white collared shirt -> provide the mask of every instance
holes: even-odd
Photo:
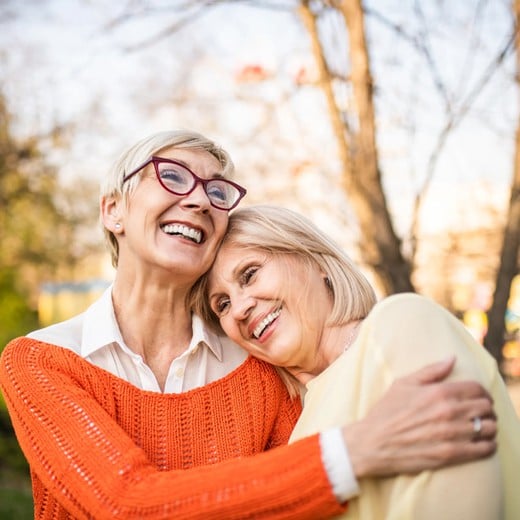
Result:
[[[72,350],[81,357],[141,389],[151,391],[161,392],[157,379],[151,370],[144,362],[141,356],[133,352],[124,342],[116,319],[112,299],[112,285],[86,311],[70,319],[30,333],[28,337]],[[224,377],[246,360],[249,355],[229,338],[212,333],[198,316],[192,315],[192,339],[186,351],[172,362],[165,384],[164,393],[179,393],[203,386]],[[359,489],[339,427],[320,434],[323,462],[335,494],[339,501],[343,502],[359,493]]]
[[[28,337],[70,349],[83,358],[142,389],[152,391],[161,392],[157,379],[151,370],[145,363],[141,355],[135,353],[125,344],[116,320],[111,295],[113,287],[109,287],[85,312],[66,321],[29,333]],[[200,318],[194,314],[192,321],[192,339],[186,351],[171,363],[164,389],[164,393],[178,393],[202,386],[225,376],[245,361],[248,354],[226,337],[217,335],[208,330]]]

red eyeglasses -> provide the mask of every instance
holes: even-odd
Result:
[[[228,211],[237,206],[240,201],[246,194],[246,189],[239,185],[229,180],[221,178],[217,178],[205,179],[198,176],[184,165],[174,160],[153,156],[150,159],[128,174],[123,179],[123,184],[149,164],[153,163],[157,178],[162,187],[169,192],[176,195],[187,195],[195,189],[198,183],[202,184],[204,190],[212,206],[218,209]]]

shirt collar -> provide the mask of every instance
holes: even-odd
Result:
[[[128,349],[123,340],[115,315],[112,299],[112,291],[113,285],[110,285],[96,301],[85,311],[81,342],[81,355],[84,359],[96,351],[116,342],[125,350]],[[192,337],[187,352],[191,352],[201,344],[206,345],[218,360],[222,362],[223,356],[223,348],[220,339],[218,335],[210,331],[199,316],[193,314],[192,319]]]
[[[124,342],[120,330],[116,320],[112,299],[112,291],[113,285],[110,285],[103,293],[100,298],[93,303],[85,312],[81,341],[81,356],[85,358],[96,351],[115,342],[124,346]]]
[[[223,348],[219,336],[211,331],[199,316],[194,314],[192,317],[192,339],[189,346],[188,351],[192,350],[200,344],[205,344],[220,362],[223,360]]]

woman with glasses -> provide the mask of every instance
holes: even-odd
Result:
[[[489,456],[495,449],[493,421],[485,421],[485,435],[473,443],[463,415],[485,416],[493,412],[488,394],[478,383],[439,383],[450,370],[449,362],[433,365],[404,379],[382,399],[380,406],[354,425],[333,428],[283,448],[302,408],[299,399],[292,399],[272,366],[251,357],[226,337],[212,333],[199,317],[193,315],[186,301],[196,280],[210,268],[227,227],[229,213],[246,193],[244,189],[229,179],[234,169],[228,154],[209,139],[193,132],[159,132],[137,143],[120,157],[103,183],[100,207],[101,219],[116,271],[114,283],[87,311],[71,319],[14,340],[4,349],[0,364],[0,382],[19,442],[28,460],[32,476],[36,519],[79,518],[112,519],[201,518],[327,518],[346,510],[345,500],[357,493],[357,477],[421,469]],[[434,395],[441,396],[452,415],[441,422],[450,435],[441,454],[436,447],[446,434],[433,435],[411,425],[419,446],[396,426],[387,411],[405,394],[410,401],[410,417],[419,415],[427,425],[439,420],[424,404]],[[410,457],[396,461],[387,459],[396,446],[405,446]],[[384,431],[367,442],[363,437],[366,431]]]
[[[425,471],[414,476],[361,480],[359,498],[351,500],[346,518],[361,520],[393,519],[398,520],[461,520],[514,520],[520,518],[520,496],[517,489],[520,472],[520,422],[492,357],[470,335],[456,318],[429,299],[415,294],[394,295],[376,304],[375,293],[361,272],[337,245],[305,218],[289,210],[272,206],[259,206],[239,210],[230,217],[228,230],[211,271],[199,283],[194,293],[195,308],[199,314],[257,358],[281,367],[298,383],[306,387],[303,410],[290,440],[301,439],[342,422],[355,422],[366,415],[397,378],[417,368],[450,356],[457,356],[453,379],[469,378],[477,380],[490,391],[498,417],[498,451],[493,457],[434,471]],[[488,432],[489,418],[470,414],[466,419],[467,428],[473,430],[475,442]],[[405,427],[402,415],[410,404],[404,399],[392,411],[395,421]],[[431,403],[440,413],[444,412],[442,403]],[[401,456],[399,449],[393,456]]]

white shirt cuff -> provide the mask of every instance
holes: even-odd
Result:
[[[334,493],[339,503],[343,503],[359,494],[359,485],[355,476],[348,452],[348,449],[344,441],[340,428],[334,428],[321,433],[320,436],[320,443],[322,455],[322,460]]]

